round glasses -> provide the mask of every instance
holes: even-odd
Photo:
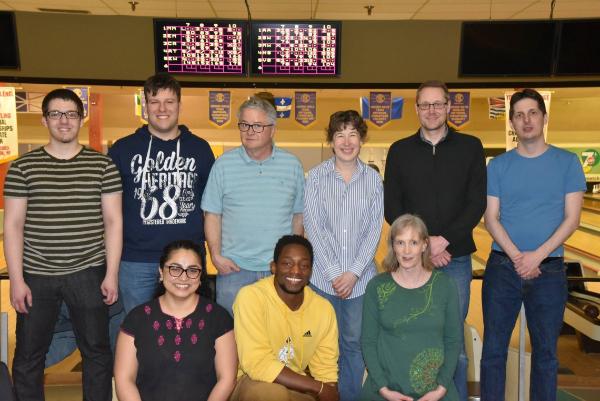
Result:
[[[199,278],[201,274],[201,268],[192,267],[184,268],[180,266],[176,265],[167,266],[169,273],[173,278],[177,278],[181,276],[185,271],[185,273],[189,279],[195,279]]]

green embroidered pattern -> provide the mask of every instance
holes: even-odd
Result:
[[[437,386],[437,373],[443,362],[443,354],[442,350],[434,348],[427,348],[419,353],[413,360],[411,363],[409,373],[411,387],[419,394],[424,394],[435,389]]]
[[[397,328],[401,325],[409,322],[417,318],[425,313],[430,309],[433,299],[432,293],[433,291],[433,286],[439,274],[440,273],[436,271],[432,271],[432,278],[430,283],[422,287],[419,292],[421,292],[424,294],[425,302],[423,308],[414,308],[409,314],[398,319],[394,323],[394,327]]]
[[[396,285],[393,281],[391,282],[386,282],[382,284],[377,287],[377,292],[379,305],[379,309],[383,309],[383,308],[385,304],[396,289]]]

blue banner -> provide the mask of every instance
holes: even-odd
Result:
[[[470,92],[449,92],[451,107],[450,112],[448,116],[448,124],[457,129],[459,129],[468,123],[470,118]]]
[[[219,127],[220,127],[228,123],[230,119],[230,114],[231,108],[230,103],[231,99],[231,95],[229,91],[209,91],[209,121]]]
[[[402,118],[404,98],[400,97],[397,98],[392,98],[392,102],[391,119],[400,119]],[[370,119],[369,108],[369,99],[366,97],[361,97],[360,101],[360,105],[361,115],[363,119],[368,120]]]
[[[89,117],[89,103],[90,91],[90,87],[65,87],[63,88],[68,89],[74,92],[81,100],[83,104],[84,113],[83,120],[85,122],[87,122]]]
[[[290,97],[275,97],[275,104],[278,118],[289,118],[291,114],[292,105],[292,98]]]
[[[316,121],[317,111],[316,96],[316,92],[295,92],[295,118],[297,122],[304,126],[307,126]]]

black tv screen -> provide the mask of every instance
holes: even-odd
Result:
[[[260,75],[281,76],[335,76],[340,74],[341,42],[341,22],[337,21],[254,21],[251,26],[252,74]]]
[[[491,22],[463,22],[462,28],[459,70],[460,76],[550,76],[553,68],[553,52],[555,40],[556,26],[555,21],[495,21]]]
[[[595,74],[600,74],[600,20],[566,20],[561,22],[561,32],[556,67],[556,74],[572,75]]]
[[[20,67],[17,41],[16,26],[14,14],[15,13],[0,11],[0,68],[7,69],[17,69]]]
[[[180,74],[205,74],[244,75],[246,71],[245,47],[246,21],[221,20],[169,19],[154,19],[154,35],[156,71]]]

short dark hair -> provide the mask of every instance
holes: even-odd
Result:
[[[273,260],[276,264],[284,247],[288,245],[295,244],[303,246],[308,250],[310,258],[311,268],[314,260],[314,256],[312,244],[304,237],[299,235],[293,234],[295,235],[286,235],[280,238],[276,244],[274,252]]]
[[[152,76],[147,79],[144,84],[144,94],[146,99],[151,96],[155,96],[159,90],[171,90],[176,96],[178,101],[182,100],[181,99],[181,86],[179,82],[172,76],[166,73],[159,73]]]
[[[84,109],[82,101],[76,93],[71,90],[62,88],[53,90],[47,94],[44,98],[42,102],[42,112],[44,116],[48,113],[49,104],[52,100],[59,99],[67,101],[71,101],[75,103],[78,112],[81,118],[85,117],[84,116]]]
[[[366,138],[368,128],[367,124],[358,112],[354,110],[347,110],[345,111],[340,111],[333,113],[330,117],[329,125],[326,130],[326,138],[328,143],[332,143],[334,134],[349,126],[355,129],[359,132],[362,141]]]
[[[547,111],[545,105],[544,100],[541,94],[533,89],[527,88],[513,94],[510,101],[509,118],[511,121],[514,114],[514,105],[519,101],[525,99],[532,99],[536,101],[538,105],[538,108],[542,111],[543,115],[547,115]]]
[[[424,82],[423,82],[419,87],[416,92],[416,101],[418,104],[420,92],[421,93],[425,88],[438,88],[443,90],[446,101],[450,101],[449,91],[445,83],[439,80],[429,80]]]
[[[206,268],[206,259],[203,245],[201,245],[189,240],[176,240],[171,242],[164,247],[159,260],[159,266],[162,270],[165,266],[165,264],[172,254],[174,252],[178,250],[189,250],[194,252],[200,260],[201,266],[201,272],[200,279],[201,283],[196,292],[205,297],[212,299],[212,290],[210,284],[207,279],[208,276]],[[155,293],[155,297],[162,296],[165,292],[164,284],[160,282]]]

